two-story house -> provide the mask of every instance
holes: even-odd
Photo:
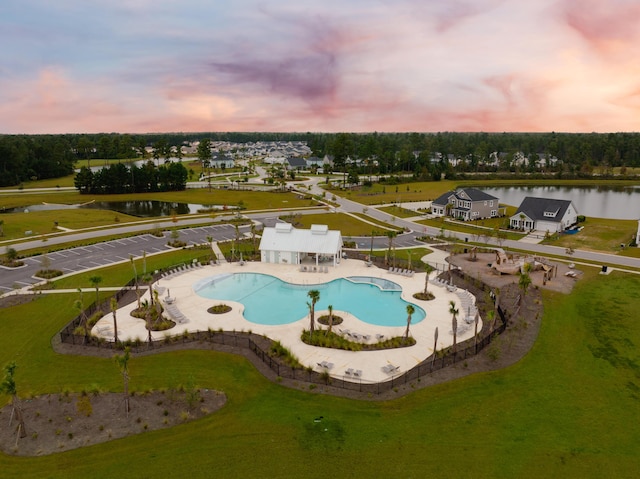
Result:
[[[457,190],[448,192],[442,195],[432,202],[431,211],[434,216],[450,216],[454,218],[467,221],[500,216],[499,198],[474,188],[462,188]]]

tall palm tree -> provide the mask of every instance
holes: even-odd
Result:
[[[415,310],[414,306],[410,304],[409,303],[406,307],[407,315],[407,326],[405,332],[405,340],[408,340],[410,324],[411,324],[412,316],[414,314]]]
[[[393,245],[393,240],[397,235],[397,231],[393,230],[386,233],[389,240],[388,246],[387,265],[389,264],[389,258],[391,258],[391,254]]]
[[[256,226],[254,222],[252,222],[250,227],[250,231],[252,238],[253,254],[255,255],[257,251],[256,246]]]
[[[426,271],[425,281],[424,290],[423,292],[425,296],[426,296],[428,292],[428,288],[429,274],[430,276],[429,271]]]
[[[136,269],[133,255],[129,255],[129,258],[133,269],[135,282],[135,289],[137,300],[137,307],[139,310],[141,306],[140,299],[139,287],[138,280],[137,269]]]
[[[153,277],[151,274],[147,273],[142,277],[142,281],[149,284],[149,292],[151,304],[152,306],[154,305],[154,301],[153,288],[152,289],[153,283]]]
[[[110,303],[110,308],[113,316],[114,334],[114,341],[117,346],[118,340],[118,331],[117,326],[116,311],[118,308],[118,303],[116,299],[112,297]]]
[[[451,300],[449,303],[450,307],[449,306],[449,311],[452,315],[452,320],[453,342],[453,349],[454,353],[456,352],[457,336],[457,315],[459,311],[456,307],[456,306],[455,302]]]
[[[518,284],[523,293],[520,299],[522,300],[524,296],[526,296],[529,287],[532,281],[529,273],[532,269],[531,263],[525,263],[523,270],[519,275],[519,280]]]
[[[100,276],[96,275],[89,277],[89,281],[95,289],[96,291],[96,307],[99,303],[99,285],[102,281],[104,279]]]
[[[309,291],[307,295],[311,300],[311,303],[308,303],[310,311],[310,333],[313,333],[315,329],[314,312],[315,314],[315,305],[320,298],[320,292],[314,289]]]
[[[81,321],[82,327],[84,331],[85,343],[89,335],[87,317],[84,311],[83,297],[83,293],[81,288],[76,288],[79,293],[79,299],[75,301],[74,305],[78,312],[81,317]]]
[[[114,358],[123,375],[124,391],[124,398],[126,415],[128,416],[130,409],[129,397],[128,388],[129,379],[128,370],[128,364],[130,357],[130,348],[126,347],[123,355],[116,355]]]
[[[333,307],[332,305],[328,305],[327,310],[328,308],[328,330],[327,334],[330,334],[332,330],[333,322]]]

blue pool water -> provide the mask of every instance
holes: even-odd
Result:
[[[254,323],[266,325],[278,325],[291,323],[308,316],[308,291],[315,289],[320,292],[320,298],[315,307],[316,311],[326,310],[328,305],[333,305],[334,311],[347,311],[366,323],[382,326],[401,326],[406,325],[408,303],[401,298],[399,285],[379,278],[355,277],[353,282],[342,278],[326,283],[310,285],[297,285],[285,282],[273,276],[256,273],[229,273],[202,279],[193,286],[197,294],[208,299],[237,301],[245,306],[244,318]],[[415,311],[412,317],[412,324],[422,321],[426,315],[424,310],[415,304]]]

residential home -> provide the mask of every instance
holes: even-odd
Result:
[[[229,156],[216,152],[212,153],[211,166],[213,168],[234,168],[234,159]]]
[[[299,157],[288,157],[286,165],[288,170],[299,170],[306,169],[307,165],[306,161],[303,158]]]
[[[500,215],[499,198],[484,192],[475,188],[462,188],[455,191],[450,191],[442,195],[432,202],[431,211],[434,216],[449,216],[466,221],[487,218],[496,217]]]
[[[534,230],[545,232],[559,232],[564,230],[577,223],[578,212],[571,200],[565,200],[549,198],[525,197],[514,215],[510,217],[510,226],[515,229]]]

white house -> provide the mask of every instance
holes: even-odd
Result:
[[[261,261],[265,263],[292,264],[301,264],[305,260],[314,263],[317,267],[320,262],[331,261],[334,267],[339,262],[342,252],[343,243],[341,232],[337,230],[329,230],[327,225],[312,225],[310,229],[297,229],[288,223],[278,223],[273,227],[264,227],[260,243]]]
[[[577,223],[578,212],[572,202],[573,201],[548,198],[529,197],[525,197],[514,215],[510,217],[510,226],[515,229],[534,230],[546,232],[559,232]]]

